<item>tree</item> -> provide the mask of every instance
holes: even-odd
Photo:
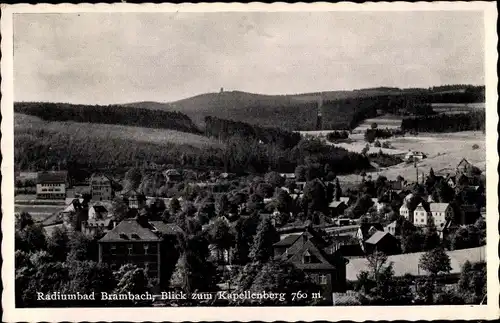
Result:
[[[486,237],[482,235],[486,232],[484,230],[483,234],[475,225],[470,225],[458,228],[456,232],[453,235],[451,241],[451,248],[454,250],[470,248],[478,247],[485,238]]]
[[[256,193],[255,193],[251,195],[248,202],[247,203],[247,207],[248,211],[253,212],[262,210],[264,207],[264,202],[262,196]]]
[[[431,219],[427,225],[426,227],[423,245],[423,250],[426,251],[434,249],[439,247],[440,245],[440,239],[438,234],[437,229],[432,219]]]
[[[257,232],[253,242],[249,257],[255,262],[263,263],[269,260],[273,255],[273,244],[279,240],[279,237],[274,227],[271,223],[270,219],[266,217],[262,219],[258,227],[257,228]]]
[[[80,232],[73,232],[69,237],[69,246],[70,250],[68,256],[68,260],[83,261],[89,260],[98,261],[98,245],[97,241],[91,239],[82,233]]]
[[[307,182],[305,186],[302,200],[306,212],[313,213],[314,211],[325,212],[328,206],[328,202],[326,196],[326,190],[323,184],[318,180],[312,180],[314,181]]]
[[[299,181],[304,181],[306,180],[306,176],[307,170],[305,166],[304,165],[300,165],[295,168],[295,176],[298,182]]]
[[[387,255],[377,251],[367,256],[368,264],[368,271],[361,271],[358,275],[358,282],[356,288],[359,292],[359,299],[362,304],[377,305],[399,305],[410,304],[411,300],[411,293],[409,287],[409,283],[407,278],[400,280],[395,279],[393,267],[392,263],[387,264]]]
[[[118,272],[115,273],[115,276],[118,282],[115,289],[113,293],[118,294],[126,294],[130,293],[134,295],[140,295],[145,293],[150,290],[151,287],[145,270],[134,265],[130,264],[126,264],[121,267]],[[135,306],[142,306],[146,305],[150,301],[144,300],[132,300],[130,301],[123,301],[124,304],[132,304]]]
[[[180,211],[181,207],[180,203],[178,199],[174,197],[170,201],[170,210],[171,210],[173,214],[177,214]]]
[[[284,185],[285,181],[285,180],[279,173],[275,172],[270,172],[265,175],[265,180],[266,182],[274,187],[280,187]]]
[[[271,290],[276,293],[283,293],[283,299],[262,299],[254,300],[252,303],[260,305],[305,305],[310,303],[311,299],[305,298],[292,300],[292,293],[297,293],[298,291],[309,294],[319,291],[321,287],[314,283],[305,275],[303,271],[296,269],[292,264],[270,261],[262,266],[260,270],[255,277],[249,290],[252,292],[260,292],[266,290]]]
[[[419,252],[423,250],[424,239],[425,239],[424,235],[421,231],[417,230],[413,230],[415,231],[404,233],[403,232],[402,243],[402,249],[404,253],[408,253]]]
[[[79,292],[83,294],[89,294],[93,292],[97,294],[104,292],[111,293],[116,286],[116,281],[112,271],[106,264],[92,261],[70,261],[67,263],[69,280],[64,289],[64,292],[69,293],[74,293]],[[89,304],[89,300],[85,300],[81,301],[73,301],[70,305],[80,305]],[[94,303],[105,303],[105,301],[101,301],[97,296]]]
[[[381,147],[381,144],[379,140],[375,140],[374,145],[374,147]]]
[[[27,212],[21,212],[20,214],[16,214],[16,218],[15,225],[16,229],[21,230],[22,230],[26,227],[34,224],[34,222],[31,215]]]
[[[422,255],[419,263],[421,268],[430,273],[431,277],[435,277],[441,273],[448,273],[452,269],[450,263],[450,258],[442,248],[436,248],[429,251]]]
[[[58,227],[53,230],[52,234],[48,239],[48,252],[53,256],[55,260],[63,262],[65,261],[69,251],[69,239],[68,234],[65,228]]]
[[[136,190],[139,186],[141,182],[142,178],[142,173],[140,169],[136,167],[133,167],[128,170],[125,175],[124,180],[124,184],[125,190]]]
[[[245,265],[249,260],[249,254],[251,245],[253,241],[253,237],[256,232],[258,224],[259,224],[257,216],[250,216],[252,217],[238,219],[235,228],[235,244],[232,263],[240,265]]]
[[[216,212],[218,216],[222,216],[226,214],[229,210],[230,206],[229,200],[227,194],[222,194],[218,200],[216,206]]]
[[[279,189],[277,192],[276,196],[274,201],[275,207],[278,211],[287,213],[291,212],[292,208],[292,200],[290,196],[286,191]]]
[[[29,225],[24,228],[24,230],[20,231],[19,234],[20,241],[19,245],[26,247],[25,251],[30,251],[47,250],[47,239],[45,234],[45,230],[43,228],[40,224],[32,224],[34,225]]]
[[[473,264],[468,261],[466,261],[462,267],[460,278],[458,284],[458,292],[464,299],[466,304],[479,304],[483,298],[486,293],[486,263],[484,262],[475,263]]]
[[[119,222],[127,218],[129,209],[127,204],[126,204],[122,198],[116,197],[112,202],[111,212],[113,215],[116,221]]]
[[[214,223],[210,232],[210,237],[211,243],[215,244],[217,250],[218,258],[219,262],[221,258],[221,251],[228,250],[232,247],[235,241],[234,237],[228,225],[224,220],[218,219]]]
[[[377,129],[378,125],[378,124],[374,122],[372,123],[371,124],[371,129]]]

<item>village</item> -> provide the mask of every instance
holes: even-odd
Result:
[[[439,277],[445,286],[457,286],[464,264],[485,262],[485,178],[481,171],[465,159],[460,160],[453,173],[437,174],[432,170],[426,175],[418,173],[418,163],[422,158],[414,158],[416,179],[388,180],[384,177],[372,178],[366,175],[357,183],[340,182],[338,177],[305,174],[301,168],[292,173],[269,172],[263,177],[253,176],[243,177],[223,172],[200,172],[151,163],[129,169],[122,179],[103,172],[93,174],[82,182],[76,183],[65,170],[17,173],[16,217],[42,227],[46,238],[76,231],[97,243],[97,261],[117,271],[127,263],[144,269],[157,295],[168,290],[174,290],[182,285],[182,278],[177,280],[180,255],[179,246],[180,235],[201,232],[208,237],[208,261],[214,265],[217,289],[224,291],[243,291],[241,270],[254,256],[264,263],[272,260],[288,264],[304,273],[321,292],[323,305],[361,305],[357,284],[364,273],[368,272],[374,256],[385,255],[384,263],[390,264],[395,280],[411,276],[412,287],[418,279],[432,274],[421,267],[420,259],[424,253],[437,248],[445,249],[450,261],[450,268]],[[152,180],[162,183],[161,189],[150,188]],[[166,305],[157,299],[154,306]]]

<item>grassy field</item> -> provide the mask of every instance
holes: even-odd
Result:
[[[485,109],[485,104],[483,103],[470,103],[466,104],[450,103],[434,103],[433,102],[432,107],[435,112],[448,114],[452,114],[465,113],[474,111],[483,110]]]
[[[371,128],[372,123],[376,123],[378,128],[383,129],[398,129],[401,127],[402,119],[401,117],[395,116],[385,115],[374,118],[367,119],[357,127],[353,131],[353,133],[364,133],[367,129]]]
[[[15,129],[31,128],[40,129],[65,133],[69,136],[77,136],[80,134],[85,136],[94,137],[116,139],[128,139],[136,141],[160,144],[168,142],[178,144],[185,144],[197,147],[215,146],[219,145],[216,141],[200,135],[173,130],[148,128],[128,126],[86,123],[66,122],[51,122],[45,121],[37,117],[16,113],[14,119]]]
[[[485,135],[481,132],[476,132],[471,131],[464,132],[437,134],[428,134],[416,136],[409,136],[394,138],[388,140],[394,148],[403,151],[413,150],[414,151],[421,151],[427,154],[428,158],[421,160],[418,165],[420,174],[424,173],[428,174],[432,167],[436,173],[453,173],[457,164],[464,158],[474,165],[484,171],[485,170],[486,158]],[[413,164],[408,164],[402,163],[400,164],[373,172],[371,176],[384,175],[390,180],[394,180],[400,175],[410,180],[415,180],[416,175],[416,171]],[[355,175],[343,176],[344,181],[357,181],[359,176]],[[480,148],[472,149],[475,144]]]

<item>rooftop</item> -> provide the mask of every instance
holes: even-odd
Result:
[[[432,212],[445,212],[449,205],[449,203],[430,203],[429,205],[431,213]]]
[[[50,184],[57,184],[66,183],[67,177],[68,176],[67,171],[48,171],[44,172],[38,172],[37,175],[37,183]]]

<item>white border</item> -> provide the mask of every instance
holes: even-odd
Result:
[[[403,319],[407,320],[454,319],[494,319],[499,317],[499,286],[497,274],[499,263],[497,250],[498,238],[498,197],[497,193],[498,175],[497,131],[498,117],[496,112],[497,100],[497,84],[496,63],[498,58],[497,49],[497,8],[495,2],[464,2],[372,3],[358,4],[350,3],[328,4],[323,2],[312,4],[286,4],[282,3],[264,4],[259,3],[241,4],[141,4],[74,4],[2,5],[1,31],[2,37],[1,85],[2,99],[1,147],[3,156],[1,168],[2,172],[2,226],[3,230],[2,253],[3,262],[2,273],[3,288],[2,303],[4,313],[3,321],[115,321],[191,321],[232,320],[245,321],[258,320],[265,321],[286,320],[290,321],[335,320],[350,320],[354,321]],[[487,110],[486,127],[487,203],[488,305],[463,306],[353,307],[293,307],[183,308],[116,308],[14,309],[14,230],[11,230],[14,221],[13,122],[13,56],[12,17],[13,13],[29,13],[52,12],[64,13],[77,12],[166,12],[177,11],[192,12],[249,11],[416,11],[419,10],[483,11],[485,16],[485,56],[486,104]]]

